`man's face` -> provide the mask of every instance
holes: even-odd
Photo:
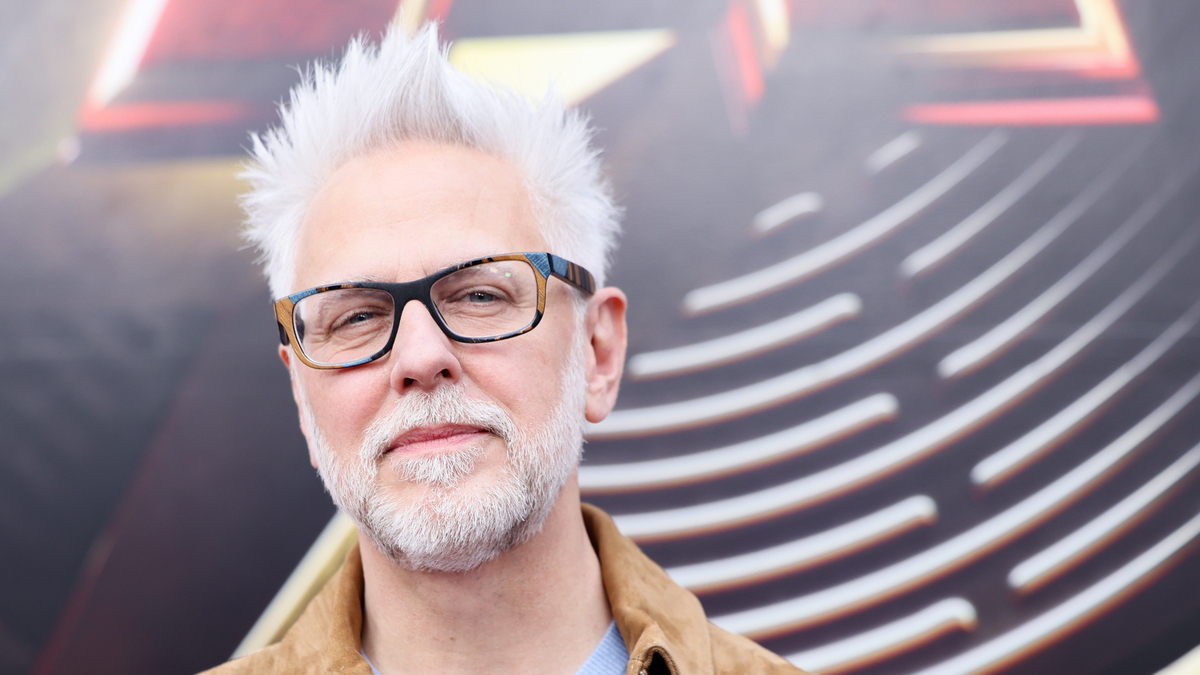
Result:
[[[311,453],[335,499],[359,521],[372,518],[395,524],[400,537],[427,536],[426,550],[470,534],[438,532],[439,522],[453,530],[456,514],[523,521],[548,509],[556,494],[577,460],[586,386],[578,317],[569,286],[550,281],[544,319],[533,332],[509,340],[480,344],[455,343],[445,336],[419,301],[405,306],[392,352],[376,362],[343,370],[313,370],[297,362],[290,365]],[[520,175],[512,165],[474,151],[447,146],[409,143],[393,153],[380,153],[349,161],[330,178],[313,201],[300,231],[293,291],[340,281],[410,281],[465,260],[500,253],[547,250]],[[409,554],[385,551],[415,566],[439,568],[435,550]],[[531,533],[492,532],[506,546]],[[483,560],[460,556],[447,567],[470,567]]]

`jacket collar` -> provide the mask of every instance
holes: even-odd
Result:
[[[611,518],[598,508],[584,503],[582,507],[584,521],[600,561],[602,577],[613,616],[630,654],[629,675],[644,673],[655,675],[664,668],[673,675],[712,675],[713,669],[709,629],[706,616],[698,599],[669,578],[663,569],[648,558],[631,540],[620,534]]]
[[[354,545],[350,549],[340,569],[316,595],[280,642],[278,658],[292,668],[301,665],[303,673],[341,673],[345,675],[373,675],[370,667],[361,654],[361,637],[363,618],[363,573],[361,556],[358,546]]]

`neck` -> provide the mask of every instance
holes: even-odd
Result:
[[[612,619],[598,564],[580,514],[577,478],[573,477],[559,495],[539,534],[471,571],[459,573],[417,572],[398,566],[364,538],[360,538],[364,575],[363,650],[382,675],[437,672],[452,675],[475,673],[575,673],[598,644]]]

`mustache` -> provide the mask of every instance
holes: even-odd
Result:
[[[392,410],[376,419],[364,432],[360,448],[361,460],[373,463],[385,454],[397,438],[415,429],[436,425],[451,424],[478,427],[501,438],[511,448],[518,434],[515,423],[505,410],[493,401],[469,397],[463,384],[439,386],[432,391],[414,391],[403,396]]]

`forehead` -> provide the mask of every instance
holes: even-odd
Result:
[[[292,293],[313,286],[347,280],[368,279],[399,281],[418,278],[459,261],[499,253],[546,250],[546,244],[536,223],[531,200],[520,171],[510,163],[471,149],[437,144],[408,143],[397,148],[352,159],[335,171],[314,197],[300,229]]]

